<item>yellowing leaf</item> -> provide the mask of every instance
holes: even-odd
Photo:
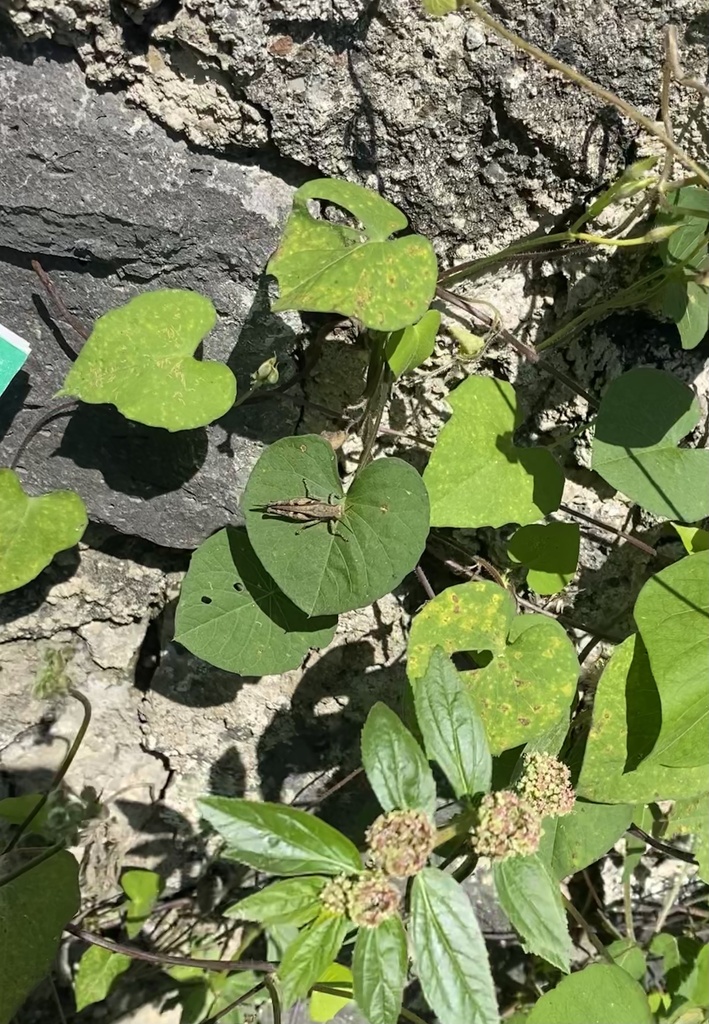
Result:
[[[310,1000],[310,1018],[316,1024],[326,1024],[333,1019],[340,1010],[351,1002],[351,996],[339,996],[323,992],[313,991]],[[353,979],[352,972],[348,967],[337,963],[331,963],[317,979],[317,983],[332,985],[338,983],[346,983],[352,986]]]

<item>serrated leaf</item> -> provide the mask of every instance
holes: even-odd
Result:
[[[659,572],[645,583],[635,603],[634,617],[648,655],[650,666],[660,696],[662,724],[651,754],[652,759],[673,767],[690,767],[709,763],[709,688],[707,684],[707,666],[709,662],[709,551],[687,557]]]
[[[550,595],[560,592],[573,578],[577,570],[580,544],[580,531],[577,524],[553,522],[546,524],[535,524],[524,526],[517,530],[508,543],[508,554],[512,560],[522,564],[528,568],[527,581],[530,588],[540,595]]]
[[[679,449],[678,444],[698,423],[701,415],[698,403],[691,390],[671,374],[652,368],[636,368],[613,380],[604,393],[597,418],[593,445],[592,466],[608,483],[655,515],[687,522],[700,519],[709,513],[709,450]]]
[[[358,873],[362,868],[361,859],[355,846],[336,829],[306,812],[278,804],[255,802],[242,799],[214,796],[201,798],[199,804],[202,815],[228,843],[228,856],[257,869],[287,876],[317,874],[333,875]]]
[[[634,806],[623,804],[597,804],[577,800],[571,813],[562,817],[544,818],[543,833],[538,854],[552,876],[559,881],[587,867],[609,852],[632,823]]]
[[[489,792],[492,773],[492,759],[484,727],[472,697],[450,660],[441,649],[436,648],[431,653],[426,672],[413,682],[414,701],[418,724],[429,759],[438,763],[457,797]]]
[[[356,1004],[370,1024],[397,1024],[401,1010],[403,989],[406,981],[408,960],[406,936],[400,917],[396,915],[386,919],[374,928],[363,927],[359,929],[356,940],[353,961],[354,991]]]
[[[143,869],[131,869],[122,873],[119,884],[130,901],[126,909],[126,917],[125,926],[128,937],[132,938],[138,935],[151,912],[163,887],[162,879],[156,872]]]
[[[646,959],[644,951],[640,948],[634,940],[626,937],[616,940],[605,948],[607,952],[618,966],[624,970],[637,981],[641,981],[645,975],[646,967]]]
[[[621,968],[614,965],[594,964],[565,978],[552,990],[544,994],[534,1006],[528,1018],[528,1024],[653,1024],[653,1020],[643,988]]]
[[[522,936],[524,949],[543,958],[564,972],[569,974],[572,946],[559,889],[559,883],[551,878],[539,856],[513,857],[493,863],[492,868],[497,895],[503,910],[513,926]]]
[[[369,782],[384,812],[396,809],[419,809],[432,815],[435,809],[435,784],[432,772],[422,751],[417,742],[395,713],[383,703],[377,702],[370,711],[362,730],[361,740],[362,762]]]
[[[569,707],[575,691],[579,667],[574,649],[562,627],[546,615],[516,615],[515,603],[509,592],[488,580],[451,587],[429,602],[413,621],[408,652],[408,674],[413,686],[426,673],[433,648],[440,647],[449,655],[461,652],[491,652],[491,661],[482,667],[459,674],[475,700],[493,755],[527,742],[556,724]]]
[[[704,551],[709,550],[709,532],[701,528],[674,523],[671,523],[672,526],[679,536],[685,549],[688,554],[695,554]]]
[[[677,836],[693,835],[694,839],[692,850],[698,862],[697,874],[701,880],[709,883],[709,817],[706,796],[687,800],[679,800],[675,802],[667,818],[667,826],[663,834],[664,837],[671,840]]]
[[[441,1024],[498,1024],[499,1018],[494,987],[484,940],[468,897],[453,878],[434,868],[426,868],[414,878],[411,895],[411,917],[409,930],[415,969],[426,1000]]]
[[[105,1000],[114,981],[131,966],[131,958],[123,954],[115,953],[97,946],[90,946],[81,956],[76,975],[73,982],[77,1013],[92,1004]]]
[[[559,508],[563,489],[563,473],[549,451],[542,448],[519,448],[514,444],[513,435],[522,420],[513,386],[503,381],[471,375],[447,397],[453,416],[440,432],[424,475],[431,502],[431,525],[441,527],[463,527],[500,526],[510,523],[528,524]]]
[[[85,506],[80,497],[72,491],[54,491],[38,497],[29,497],[24,491],[17,475],[12,469],[0,469],[0,594],[17,589],[33,579],[50,564],[57,553],[72,547],[80,541],[88,523]]]
[[[442,16],[448,13],[452,13],[458,10],[458,0],[423,0],[423,5],[425,12],[433,16]]]
[[[9,882],[0,886],[0,1024],[8,1024],[33,989],[47,974],[58,950],[63,928],[79,910],[78,863],[68,852],[62,850]],[[14,854],[0,858],[0,880],[19,866],[21,856],[27,858],[27,854]]]
[[[600,679],[594,699],[592,725],[585,745],[576,794],[592,801],[607,803],[649,803],[665,800],[690,798],[709,792],[709,769],[706,765],[686,768],[667,767],[649,756],[660,730],[661,710],[657,685],[652,674],[647,654],[640,637],[631,636],[616,648]]]
[[[224,911],[224,916],[249,921],[253,921],[267,926],[284,924],[305,925],[314,919],[323,910],[318,897],[327,879],[319,876],[306,876],[277,881],[272,883],[259,892],[246,897]]]
[[[113,404],[126,418],[151,426],[176,431],[205,426],[226,413],[236,400],[236,381],[228,366],[215,362],[201,362],[194,358],[195,351],[216,322],[215,308],[210,300],[194,292],[170,289],[144,293],[99,318],[68,374],[59,394],[75,396],[82,401],[93,404]]]
[[[341,996],[319,991],[313,991],[310,1000],[310,1019],[317,1024],[326,1024],[334,1018],[339,1011],[352,1002],[351,996]],[[353,980],[352,971],[347,967],[338,963],[331,963],[316,981],[321,984],[348,983],[351,987]]]
[[[392,590],[414,568],[424,548],[429,528],[428,496],[420,475],[409,465],[398,459],[378,459],[366,467],[343,496],[335,454],[329,443],[317,435],[283,438],[263,451],[250,476],[242,501],[249,538],[258,557],[283,592],[308,615],[329,615],[368,605]],[[343,507],[342,516],[332,531],[325,521],[310,525],[266,513],[265,509],[270,503],[308,496]]]
[[[281,591],[256,556],[245,530],[229,527],[219,531],[204,541],[193,555],[182,586],[175,623],[175,639],[192,653],[216,667],[242,675],[273,675],[298,667],[310,648],[326,647],[332,639],[337,623],[336,616],[310,618]]]
[[[386,360],[392,372],[396,378],[415,369],[427,360],[434,351],[437,333],[440,327],[441,315],[437,310],[428,310],[417,323],[396,332],[390,333],[386,339],[384,350]]]
[[[339,916],[329,916],[318,920],[301,932],[294,942],[289,945],[286,950],[277,972],[281,985],[281,992],[284,1008],[290,1007],[298,999],[306,996],[312,985],[316,983],[327,967],[336,957],[347,933],[349,925],[346,918]]]
[[[280,296],[272,308],[276,311],[295,309],[322,312],[335,312],[358,319],[368,328],[385,332],[398,330],[418,321],[428,309],[436,288],[437,262],[431,243],[424,236],[412,234],[392,240],[390,236],[406,228],[408,221],[402,212],[375,193],[353,183],[328,179],[316,179],[297,189],[280,246],[266,268],[278,279]],[[334,203],[351,213],[362,227],[355,228],[316,218],[309,212],[308,203],[315,198]]]

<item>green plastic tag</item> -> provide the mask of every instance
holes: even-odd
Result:
[[[25,362],[30,352],[30,346],[26,341],[7,328],[0,324],[0,397]]]

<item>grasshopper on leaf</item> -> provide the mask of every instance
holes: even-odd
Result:
[[[319,500],[309,495],[306,481],[303,480],[306,496],[274,501],[258,507],[266,516],[293,520],[305,523],[302,530],[325,521],[331,534],[336,535],[336,527],[338,523],[343,521],[344,505],[338,503],[336,494],[331,494],[326,502]]]

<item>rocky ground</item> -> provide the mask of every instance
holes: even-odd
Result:
[[[6,465],[30,425],[50,407],[81,340],[55,321],[29,262],[39,258],[74,315],[86,324],[144,289],[188,286],[212,297],[220,317],[205,344],[205,357],[226,360],[244,389],[261,360],[277,353],[284,378],[298,365],[310,320],[272,314],[263,268],[279,237],[294,188],[315,175],[343,176],[378,189],[407,213],[414,228],[430,236],[443,263],[495,250],[535,230],[547,229],[619,172],[648,143],[627,120],[492,37],[463,12],[437,22],[422,15],[417,0],[0,0],[0,321],[29,340],[33,356],[0,403],[0,461]],[[85,499],[93,525],[79,550],[62,554],[34,583],[0,600],[0,795],[25,791],[46,781],[78,726],[80,710],[71,700],[38,700],[32,689],[67,678],[90,697],[95,717],[68,781],[77,792],[87,783],[100,789],[108,813],[90,830],[81,851],[86,894],[109,895],[124,864],[155,867],[179,890],[200,873],[205,852],[193,802],[203,792],[288,799],[320,773],[346,771],[357,763],[358,728],[374,700],[395,700],[403,685],[407,625],[422,596],[413,584],[366,609],[343,616],[332,646],[281,677],[241,678],[210,668],[170,642],[174,604],[191,549],[224,523],[239,522],[239,494],[263,445],[286,433],[332,429],[334,424],[296,401],[273,401],[237,409],[206,429],[173,434],[141,427],[100,406],[51,420],[28,447],[18,469],[29,491],[71,486]],[[677,23],[687,69],[705,75],[709,20],[703,0],[557,0],[542,6],[507,0],[504,20],[521,34],[656,116],[664,25]],[[681,353],[672,327],[636,314],[615,316],[587,331],[554,358],[593,392],[634,364],[661,365],[708,394],[703,352]],[[506,268],[474,292],[494,304],[508,329],[529,340],[615,285],[615,261]],[[648,568],[641,557],[591,529],[584,534],[580,575],[559,604],[582,645],[591,630],[618,639],[629,631],[629,609]],[[491,347],[479,367],[518,381],[535,430],[573,430],[585,414],[584,403],[501,347]],[[335,409],[358,400],[363,360],[346,332],[332,334],[301,396]],[[396,393],[388,428],[431,437],[442,414],[443,377],[420,374]],[[629,507],[588,473],[588,443],[582,435],[569,458],[566,503],[622,527]],[[706,122],[690,129],[700,154],[709,146]],[[633,514],[636,527],[656,541],[654,520]],[[494,555],[497,539],[480,531],[480,550]],[[690,101],[677,101],[680,122],[693,114]],[[450,359],[444,345],[432,366]],[[153,1020],[143,1007],[138,1024]]]

